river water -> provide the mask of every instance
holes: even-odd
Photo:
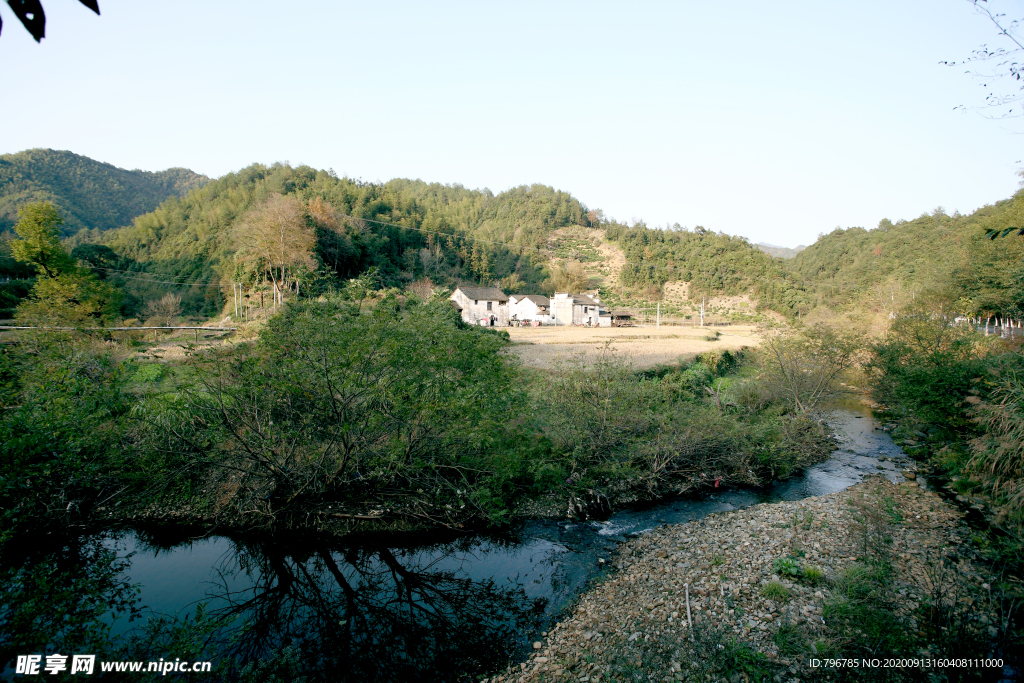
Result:
[[[850,486],[868,474],[880,473],[899,482],[901,468],[914,466],[858,402],[832,412],[830,421],[840,445],[828,460],[795,477],[762,490],[727,490],[665,500],[654,505],[625,509],[600,522],[531,521],[502,536],[476,535],[416,545],[352,545],[321,537],[183,537],[182,532],[123,531],[105,535],[98,541],[116,568],[115,584],[137,590],[132,600],[141,618],[112,620],[112,633],[122,638],[156,639],[145,627],[163,616],[166,624],[194,624],[197,612],[222,624],[205,635],[210,658],[234,657],[240,662],[254,662],[292,647],[293,666],[315,678],[360,681],[393,680],[474,680],[525,658],[533,642],[557,620],[559,614],[593,580],[610,571],[617,543],[663,524],[684,523],[710,514],[768,502],[828,494]],[[158,655],[173,659],[175,651]]]

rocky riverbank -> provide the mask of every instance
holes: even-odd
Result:
[[[611,573],[581,597],[572,612],[539,642],[528,662],[515,665],[492,681],[717,680],[789,680],[828,679],[837,672],[807,668],[810,657],[869,656],[864,647],[906,649],[885,654],[902,657],[951,656],[950,647],[982,648],[955,656],[987,657],[1002,633],[993,581],[975,555],[960,511],[913,480],[897,484],[874,476],[844,491],[815,498],[764,505],[712,515],[686,524],[664,526],[621,545]]]

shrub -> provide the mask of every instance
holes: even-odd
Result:
[[[201,353],[193,358],[197,386],[186,388],[173,434],[182,438],[167,448],[181,457],[176,469],[221,481],[225,466],[246,475],[221,504],[229,509],[259,510],[266,520],[288,519],[327,499],[364,508],[383,496],[393,503],[418,490],[445,519],[466,514],[482,504],[494,504],[494,494],[474,496],[472,491],[500,471],[511,478],[532,442],[508,438],[523,395],[514,388],[515,362],[499,352],[506,340],[483,330],[465,329],[446,300],[431,301],[402,312],[395,300],[384,300],[366,315],[349,303],[329,298],[318,301],[294,302],[262,329],[257,344]],[[204,472],[204,461],[220,464]],[[197,443],[204,453],[195,458]]]
[[[984,433],[972,442],[972,457],[968,464],[970,470],[985,478],[997,501],[1006,506],[1011,519],[1019,523],[1024,522],[1024,383],[1016,371],[1011,371],[995,388],[989,401],[979,405],[975,415],[975,422],[984,429]],[[954,483],[961,492],[966,492],[974,482],[961,480]]]
[[[814,412],[831,400],[847,392],[840,382],[844,374],[858,362],[860,343],[852,334],[840,332],[819,324],[801,334],[793,333],[782,333],[766,336],[761,354],[762,378],[771,386],[776,387],[780,398],[784,397],[794,411],[801,413]]]
[[[779,575],[784,576],[797,577],[801,575],[799,564],[793,559],[788,557],[786,558],[777,558],[773,564],[775,570]]]
[[[965,400],[973,386],[971,380],[984,372],[984,357],[987,353],[982,336],[972,328],[955,324],[955,314],[944,301],[922,297],[922,302],[896,319],[884,340],[871,348],[872,356],[867,366],[873,377],[874,396],[879,402],[905,409],[918,422],[941,424],[954,429],[970,428],[971,422],[964,408]]]
[[[160,363],[146,363],[140,365],[131,378],[132,383],[138,384],[158,382],[167,375],[167,370],[166,366]]]

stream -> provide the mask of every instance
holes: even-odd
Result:
[[[70,613],[90,590],[98,591],[99,600],[126,600],[139,618],[106,618],[113,636],[156,643],[162,618],[165,629],[188,624],[198,632],[209,619],[224,620],[204,633],[214,665],[229,655],[246,664],[287,650],[313,678],[360,681],[395,680],[475,680],[526,658],[532,642],[556,622],[560,613],[593,581],[612,570],[613,553],[620,542],[664,524],[684,523],[710,514],[768,502],[800,499],[839,491],[874,473],[902,482],[901,470],[914,465],[858,401],[833,411],[829,422],[840,444],[829,459],[789,479],[760,490],[724,490],[667,499],[654,504],[621,510],[605,521],[577,522],[549,520],[528,521],[507,534],[470,536],[416,545],[351,544],[318,536],[189,538],[181,531],[123,530],[79,540],[73,545],[80,556],[104,557],[111,569],[80,568],[83,586],[66,594]],[[172,659],[181,654],[162,650],[153,657]]]

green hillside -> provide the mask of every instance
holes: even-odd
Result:
[[[540,291],[546,275],[542,268],[547,256],[540,249],[551,231],[586,219],[586,208],[568,194],[540,185],[515,188],[500,194],[415,180],[395,180],[381,184],[343,178],[307,167],[255,165],[207,183],[182,198],[171,197],[155,210],[137,217],[131,225],[104,233],[92,231],[73,236],[68,243],[81,253],[87,246],[92,248],[93,264],[126,289],[129,311],[171,289],[180,295],[185,312],[197,315],[212,315],[219,311],[232,281],[254,288],[271,280],[269,265],[244,252],[244,225],[273,197],[282,197],[293,203],[313,238],[310,258],[297,257],[290,268],[306,292],[354,277],[373,267],[378,286],[403,286],[428,277],[434,284],[501,282],[513,290]],[[113,250],[101,255],[96,247]]]
[[[9,231],[17,220],[17,207],[29,201],[51,201],[59,208],[64,219],[63,235],[71,235],[82,229],[108,230],[130,224],[135,217],[153,210],[169,197],[183,195],[209,181],[206,177],[183,168],[173,168],[158,172],[122,169],[71,152],[45,149],[32,149],[13,154],[0,155],[0,233]]]
[[[832,232],[789,259],[775,258],[747,240],[706,230],[656,229],[608,221],[567,193],[537,183],[499,193],[407,179],[368,183],[305,167],[255,165],[212,181],[181,168],[159,172],[127,171],[68,152],[33,150],[0,157],[0,229],[12,226],[17,206],[27,200],[50,199],[62,212],[68,250],[126,293],[124,316],[143,316],[146,304],[170,292],[181,296],[184,315],[219,316],[235,283],[264,302],[278,275],[303,294],[321,291],[372,270],[374,286],[407,288],[416,285],[496,284],[511,292],[549,293],[556,288],[596,286],[570,274],[609,272],[608,254],[597,251],[595,234],[622,253],[610,298],[631,302],[659,300],[667,283],[686,282],[689,296],[750,295],[758,305],[788,315],[804,315],[819,307],[837,310],[866,303],[880,309],[919,292],[940,289],[962,299],[963,312],[1009,314],[1024,308],[1024,241],[1012,237],[993,242],[984,238],[985,229],[1024,224],[1024,193],[964,216],[937,211],[910,221],[883,221],[877,229],[851,228]],[[301,248],[281,260],[253,251],[251,224],[279,197],[278,208],[294,213]],[[31,269],[10,259],[0,238],[0,275],[13,279],[3,292],[5,310],[13,307],[30,285]]]
[[[890,304],[898,304],[897,298],[913,296],[917,292],[941,290],[963,299],[964,313],[1012,313],[1020,308],[1020,283],[1024,261],[1024,240],[1009,237],[993,241],[985,238],[986,229],[1021,225],[1024,217],[1024,194],[1023,190],[1013,198],[984,207],[968,215],[948,215],[940,209],[910,221],[882,221],[873,231],[862,228],[837,229],[784,263],[813,293],[815,304],[838,308],[857,302],[889,299]]]
[[[690,296],[751,294],[761,305],[786,314],[793,314],[807,308],[807,298],[801,282],[783,267],[781,259],[773,258],[743,238],[711,232],[698,225],[693,231],[652,229],[641,226],[629,227],[609,223],[605,228],[608,239],[617,241],[627,259],[619,278],[624,289],[646,292],[649,298],[656,298],[661,288],[668,282],[679,281],[689,283]]]
[[[606,222],[571,195],[543,185],[522,186],[500,193],[400,178],[380,184],[342,178],[309,167],[263,166],[257,164],[209,183],[183,198],[170,198],[155,211],[138,217],[132,225],[102,234],[77,235],[69,241],[80,249],[88,241],[111,248],[119,261],[103,267],[149,274],[130,276],[122,282],[132,302],[148,301],[170,288],[178,291],[188,313],[211,315],[222,305],[227,282],[242,282],[251,287],[269,281],[274,272],[244,251],[244,227],[271,197],[283,197],[293,204],[313,236],[311,259],[296,259],[293,274],[309,292],[373,269],[379,286],[404,287],[428,279],[432,284],[450,286],[460,283],[497,284],[510,292],[547,293],[567,285],[552,264],[565,262],[555,231],[576,226],[603,229],[607,241],[619,247],[626,258],[618,280],[627,297],[656,299],[667,281],[686,281],[694,294],[750,294],[786,314],[807,306],[801,284],[775,260],[743,239],[703,230],[671,231]],[[192,283],[187,287],[174,287],[173,281]],[[575,259],[598,258],[596,252]]]

